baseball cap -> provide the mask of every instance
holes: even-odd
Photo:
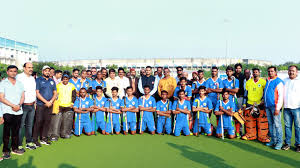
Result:
[[[63,77],[64,78],[65,77],[69,78],[69,75],[68,74],[64,74]]]
[[[45,69],[49,69],[51,68],[47,65],[43,66],[42,70],[44,71]]]

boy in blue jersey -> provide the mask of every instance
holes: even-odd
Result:
[[[229,66],[226,69],[227,78],[223,80],[224,89],[229,92],[229,100],[233,102],[235,106],[235,109],[238,110],[237,105],[236,94],[238,93],[239,89],[239,80],[234,77],[233,75],[234,71],[233,67]],[[234,119],[236,131],[236,136],[239,137],[240,137],[240,130],[241,124],[235,119]]]
[[[207,80],[206,79],[205,86],[207,90],[208,96],[208,97],[211,101],[213,105],[214,109],[216,106],[216,104],[218,100],[218,93],[221,93],[223,88],[223,81],[219,78],[218,77],[218,68],[216,67],[212,67],[211,72],[212,77]]]
[[[161,94],[162,100],[158,101],[156,105],[156,111],[158,116],[157,125],[157,132],[160,136],[161,133],[165,133],[163,131],[165,130],[167,134],[171,134],[172,129],[171,128],[171,117],[172,103],[168,98],[167,100],[168,92],[164,90],[160,92],[162,93]]]
[[[140,117],[141,117],[139,125],[140,131],[141,131],[140,134],[143,134],[147,127],[148,129],[153,136],[155,133],[155,126],[153,113],[156,112],[156,102],[154,98],[150,94],[150,86],[146,85],[144,87],[144,91],[145,95],[139,98],[139,109],[141,112]]]
[[[120,119],[121,110],[120,109],[122,101],[119,97],[118,99],[118,90],[120,90],[116,87],[112,87],[111,92],[112,90],[112,98],[108,98],[108,100],[105,105],[106,108],[108,113],[107,121],[106,126],[106,131],[105,129],[106,135],[113,134],[113,130],[115,130],[115,133],[118,135],[120,132],[121,117]]]
[[[97,74],[96,79],[95,79],[91,82],[93,93],[96,93],[96,88],[97,86],[101,86],[102,87],[102,91],[105,92],[106,88],[106,80],[105,82],[102,78],[102,74],[101,71],[98,71]]]
[[[219,100],[217,103],[215,110],[215,115],[220,116],[218,122],[216,133],[216,136],[219,138],[223,137],[222,136],[222,132],[224,135],[224,130],[227,130],[229,140],[235,138],[234,124],[233,117],[232,117],[234,113],[235,109],[235,106],[233,102],[229,100],[229,92],[224,89],[223,92],[222,96],[223,100]],[[221,123],[223,121],[223,131],[222,128]],[[223,120],[221,120],[222,117]]]
[[[90,113],[93,109],[93,102],[89,97],[85,97],[87,96],[87,92],[85,88],[81,88],[79,92],[80,97],[77,98],[74,104],[75,118],[75,128],[74,132],[76,136],[80,136],[82,133],[83,127],[87,135],[91,135],[94,133],[92,129],[91,121],[90,117]]]
[[[204,71],[202,70],[198,70],[197,73],[198,73],[198,77],[197,81],[194,81],[192,85],[192,92],[195,96],[195,98],[199,97],[199,87],[201,86],[205,86]]]
[[[178,97],[178,94],[179,90],[184,90],[185,95],[185,99],[189,101],[191,100],[192,96],[192,90],[190,86],[187,86],[187,81],[186,77],[181,77],[180,79],[179,86],[176,87],[174,93],[174,97],[175,101],[176,99],[180,99]]]
[[[87,78],[87,74],[86,70],[82,70],[81,73],[81,78],[80,80],[81,84],[81,88],[85,88],[89,94],[90,93],[92,92],[92,85],[91,81]]]
[[[190,135],[189,122],[188,114],[189,115],[191,111],[191,105],[189,101],[185,100],[185,91],[183,90],[179,90],[178,94],[179,98],[180,99],[173,102],[172,108],[173,114],[175,114],[176,115],[174,123],[174,131],[173,131],[175,136],[180,136],[181,131],[183,131],[184,135],[186,136]]]
[[[72,78],[68,81],[71,83],[75,86],[76,89],[77,97],[79,97],[79,91],[81,87],[81,83],[79,77],[79,69],[73,69],[72,74]]]
[[[105,104],[107,101],[107,97],[106,99],[103,95],[103,89],[101,86],[97,86],[96,89],[96,94],[94,97],[94,111],[93,109],[94,114],[92,120],[93,130],[96,131],[100,128],[103,135],[105,134],[106,119],[106,115],[105,113],[106,111]]]
[[[199,93],[200,97],[196,98],[193,103],[192,111],[195,112],[196,112],[196,119],[194,125],[193,132],[196,137],[201,130],[202,127],[203,129],[207,135],[207,136],[211,136],[212,134],[211,124],[210,120],[209,115],[212,111],[213,108],[211,100],[207,97],[205,96],[206,92],[206,90],[205,86],[200,86],[198,90],[199,90]],[[199,127],[198,125],[199,122]]]
[[[124,97],[121,104],[121,110],[123,113],[123,130],[125,135],[127,135],[128,131],[129,130],[130,130],[132,135],[133,135],[137,132],[136,131],[137,115],[136,115],[138,111],[139,113],[138,103],[138,99],[134,96],[133,95],[133,88],[130,86],[126,88],[126,90],[127,96]],[[126,121],[127,119],[127,123]]]

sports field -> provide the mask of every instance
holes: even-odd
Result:
[[[80,167],[84,168],[97,167],[140,167],[138,168],[146,167],[153,168],[168,167],[181,168],[204,167],[213,167],[217,168],[224,167],[250,167],[254,168],[263,167],[265,168],[270,167],[275,168],[300,167],[300,154],[295,152],[293,147],[290,151],[277,151],[268,147],[257,141],[245,141],[238,139],[231,140],[227,139],[224,140],[213,137],[208,137],[201,135],[198,137],[191,136],[187,137],[177,137],[166,135],[151,135],[147,134],[141,135],[112,135],[106,136],[98,134],[97,137],[93,135],[89,137],[84,135],[80,137],[75,137],[65,140],[61,139],[50,146],[45,146],[31,151],[27,150],[23,156],[12,155],[11,159],[0,162],[0,168],[10,167],[11,168],[17,167],[26,168],[74,168]],[[2,136],[2,126],[0,128],[0,136]],[[293,138],[292,143],[295,143]],[[2,144],[2,137],[0,141]]]

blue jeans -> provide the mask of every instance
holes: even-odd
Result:
[[[275,107],[267,107],[266,110],[266,112],[268,120],[269,127],[269,131],[271,138],[271,142],[273,142],[275,144],[283,144],[283,133],[281,121],[281,112],[278,113],[280,114],[276,116],[274,115],[275,109]]]
[[[285,108],[284,110],[284,114],[285,132],[285,143],[289,145],[291,145],[292,129],[293,123],[294,121],[295,133],[295,146],[300,145],[300,108],[294,109]]]
[[[22,120],[21,118],[21,123],[19,131],[19,136],[18,145],[21,146],[22,146],[23,137],[22,132],[22,131],[25,126],[25,131],[26,143],[28,143],[33,142],[32,138],[33,122],[34,122],[35,110],[34,105],[23,105],[22,107],[23,111]]]

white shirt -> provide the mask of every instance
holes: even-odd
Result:
[[[128,78],[126,77],[121,78],[118,76],[115,78],[118,79],[120,82],[119,94],[120,98],[121,98],[126,95],[125,90],[129,85],[130,87],[130,83]]]
[[[33,76],[30,75],[29,78],[24,72],[22,73],[17,75],[16,79],[18,80],[23,84],[25,93],[25,98],[24,103],[32,103],[36,101],[36,82]]]
[[[284,108],[288,108],[293,109],[300,108],[300,80],[298,76],[297,78],[296,78],[292,80],[289,78],[284,79],[285,86],[284,89]]]
[[[117,87],[119,89],[118,94],[119,96],[120,94],[121,86],[120,79],[116,78],[113,80],[109,77],[105,79],[107,88],[106,93],[106,94],[108,97],[112,97],[112,90],[111,92],[112,87]],[[120,98],[122,98],[121,96]]]

